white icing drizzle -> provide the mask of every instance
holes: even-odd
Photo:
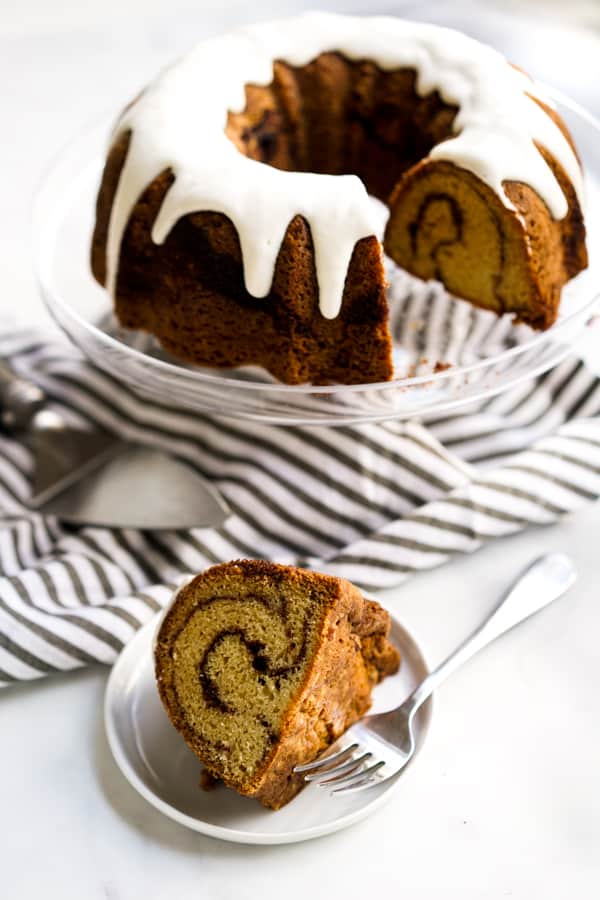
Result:
[[[526,182],[543,198],[555,220],[565,218],[568,203],[554,175],[533,143],[544,146],[565,170],[582,204],[582,178],[577,158],[559,128],[528,94],[544,100],[531,80],[491,48],[450,29],[388,17],[357,18],[325,13],[311,13],[295,18],[243,28],[229,34],[202,42],[180,61],[162,73],[122,115],[112,140],[131,130],[130,144],[111,212],[107,249],[107,285],[114,294],[122,235],[139,194],[167,167],[176,177],[164,199],[151,234],[154,241],[162,244],[177,220],[189,213],[206,210],[224,213],[235,224],[241,244],[246,290],[258,299],[269,294],[279,248],[291,219],[299,213],[309,222],[314,246],[320,309],[326,319],[339,314],[347,270],[356,241],[371,235],[381,236],[381,223],[359,177],[281,171],[243,156],[225,135],[227,113],[245,109],[245,84],[269,85],[273,77],[273,62],[279,58],[295,66],[305,65],[324,51],[338,51],[350,60],[370,59],[385,71],[407,66],[417,71],[416,89],[421,97],[437,89],[444,101],[460,107],[454,123],[455,136],[433,147],[429,158],[448,160],[474,173],[496,191],[507,207],[512,208],[503,190],[503,181]]]

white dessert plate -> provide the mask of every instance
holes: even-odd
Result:
[[[209,836],[233,842],[252,844],[277,844],[297,842],[321,836],[349,826],[377,810],[402,780],[410,776],[414,759],[403,773],[373,789],[337,797],[312,783],[280,811],[267,810],[256,802],[220,785],[210,791],[202,790],[199,784],[201,764],[171,724],[158,696],[153,669],[152,643],[157,623],[155,619],[143,627],[124,649],[115,664],[108,681],[105,699],[105,724],[108,741],[116,763],[132,786],[158,810],[182,825]],[[374,690],[372,712],[382,712],[399,704],[429,672],[422,654],[411,634],[394,618],[390,637],[403,656],[399,673],[388,678]],[[422,748],[430,722],[432,707],[429,700],[417,713],[416,758]]]

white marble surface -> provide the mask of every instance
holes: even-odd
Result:
[[[385,597],[421,641],[430,661],[438,660],[490,608],[508,578],[538,552],[556,548],[573,554],[581,579],[569,595],[474,660],[438,694],[433,726],[424,753],[388,805],[373,817],[347,831],[303,845],[269,848],[229,845],[188,832],[165,819],[131,790],[111,760],[102,728],[102,703],[106,672],[100,668],[5,691],[0,697],[0,896],[16,900],[41,897],[59,900],[230,898],[297,898],[325,894],[357,898],[380,891],[414,900],[437,898],[596,899],[600,885],[600,718],[598,711],[600,609],[597,601],[599,508],[593,507],[559,525],[510,538],[410,582]],[[299,2],[261,3],[259,12],[237,3],[190,4],[152,0],[46,3],[41,0],[4,1],[0,9],[0,59],[2,126],[3,215],[0,219],[1,317],[19,323],[45,320],[31,272],[27,235],[29,197],[43,167],[67,137],[105,109],[118,106],[154,69],[203,30],[216,30],[228,19],[256,18],[302,6]],[[547,41],[531,41],[531,31],[517,31],[514,58],[593,103],[599,54],[590,30],[575,38],[561,26],[546,32]],[[563,35],[574,64],[555,68],[550,55],[542,51]],[[580,3],[570,10],[583,25],[600,21],[596,4]],[[587,357],[597,357],[598,337],[588,338]],[[488,31],[502,37],[501,20],[488,19]]]

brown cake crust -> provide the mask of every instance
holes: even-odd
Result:
[[[243,283],[242,256],[237,233],[229,218],[219,213],[205,212],[183,217],[173,228],[163,245],[153,244],[150,231],[172,177],[166,171],[149,186],[138,202],[123,237],[115,309],[121,326],[151,332],[177,358],[222,368],[251,364],[262,366],[284,383],[388,381],[392,373],[386,286],[381,248],[374,236],[357,242],[349,267],[342,308],[339,316],[329,321],[320,314],[310,228],[300,215],[289,224],[278,256],[270,296],[256,299],[246,291]],[[102,283],[105,279],[105,249],[111,201],[100,191],[92,258],[94,274]],[[113,148],[107,164],[112,172],[125,161],[128,139],[126,135]],[[114,190],[119,179],[111,178]]]
[[[389,615],[375,602],[365,599],[357,588],[344,580],[299,569],[260,561],[241,560],[213,567],[197,577],[180,592],[161,625],[156,643],[155,666],[160,695],[171,720],[211,773],[243,794],[257,799],[265,806],[276,809],[288,802],[303,785],[303,780],[292,772],[294,766],[313,759],[368,710],[373,686],[386,675],[397,670],[399,663],[398,653],[387,639],[390,623]],[[245,778],[232,778],[221,765],[223,748],[215,752],[191,721],[176,687],[176,667],[184,665],[175,647],[190,618],[205,609],[214,597],[228,597],[237,590],[242,604],[249,593],[253,598],[274,587],[284,597],[299,591],[305,596],[314,596],[311,615],[315,615],[316,640],[303,661],[302,680],[297,686],[260,765]],[[258,669],[265,671],[269,648],[257,649],[257,643],[240,633],[239,640],[245,640],[250,652],[264,664]],[[211,703],[221,702],[217,696],[223,687],[217,679]]]
[[[395,263],[421,278],[441,280],[450,292],[499,313],[507,311],[537,328],[548,328],[556,319],[562,285],[587,265],[583,219],[573,187],[556,161],[540,148],[565,192],[570,208],[564,220],[555,221],[541,198],[527,185],[509,181],[503,185],[516,213],[475,175],[450,163],[427,159],[430,149],[451,135],[457,108],[443,101],[437,90],[421,98],[416,92],[414,70],[383,71],[368,60],[353,62],[334,52],[324,53],[300,69],[276,61],[270,86],[247,85],[245,111],[229,115],[226,133],[244,155],[281,169],[359,175],[371,193],[391,206],[384,247]],[[147,188],[134,209],[123,238],[116,289],[116,314],[122,326],[151,332],[176,357],[203,365],[222,367],[258,364],[284,383],[364,383],[390,380],[393,372],[382,248],[374,236],[357,242],[348,271],[340,314],[331,321],[320,315],[311,233],[307,222],[298,215],[290,223],[280,249],[270,293],[264,298],[254,298],[244,288],[241,250],[235,228],[225,215],[209,211],[183,216],[160,247],[151,241],[151,227],[173,176],[166,170]],[[129,135],[120,136],[108,155],[97,202],[97,215],[92,248],[92,270],[100,284],[106,281],[106,242],[111,206],[126,155]],[[568,136],[567,130],[555,112],[540,104]]]

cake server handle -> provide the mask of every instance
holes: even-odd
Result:
[[[43,407],[46,401],[46,396],[43,390],[33,383],[26,380],[15,374],[5,362],[0,361],[0,426],[10,432],[19,431],[25,429],[31,424],[34,417]]]

